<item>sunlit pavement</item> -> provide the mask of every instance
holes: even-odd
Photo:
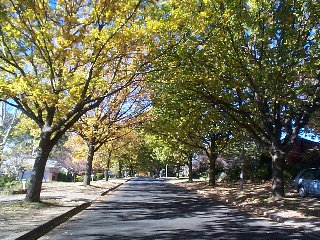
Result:
[[[106,196],[81,213],[75,216],[40,239],[247,239],[311,239],[311,237],[298,230],[288,228],[284,225],[267,219],[247,214],[236,209],[231,209],[225,206],[217,204],[212,200],[202,198],[175,186],[162,180],[146,179],[134,179],[122,186],[111,195]]]

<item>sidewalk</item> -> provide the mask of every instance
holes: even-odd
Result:
[[[83,209],[87,207],[94,201],[107,193],[110,189],[112,190],[125,182],[127,180],[119,179],[112,179],[107,182],[105,181],[97,181],[91,182],[91,186],[83,186],[82,183],[67,183],[63,182],[43,183],[41,195],[41,203],[28,203],[23,201],[25,194],[9,195],[0,195],[0,239],[5,239],[7,240],[16,239],[43,225],[51,221],[51,223],[59,221],[64,221]],[[63,219],[61,218],[61,214],[65,214]],[[23,239],[30,239],[29,238],[20,238]],[[49,227],[45,225],[44,227]]]

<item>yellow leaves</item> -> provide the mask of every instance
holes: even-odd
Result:
[[[56,45],[59,49],[63,49],[69,46],[70,46],[71,42],[71,40],[67,39],[63,36],[58,36],[54,39],[57,41],[55,41],[57,45]]]
[[[258,9],[258,5],[257,0],[248,0],[247,4],[248,8],[250,11],[254,11],[254,12]]]
[[[11,96],[12,96],[12,92],[10,86],[6,80],[2,77],[0,79],[0,94],[3,98],[7,98]]]
[[[69,149],[72,156],[72,162],[78,163],[83,162],[86,160],[87,152],[87,147],[85,143],[81,137],[75,134],[70,134],[69,133],[67,142],[64,145],[65,147]]]
[[[85,24],[87,21],[88,20],[84,17],[80,17],[82,18],[79,18],[78,17],[77,22],[81,24]]]
[[[15,131],[12,133],[16,136],[19,136],[21,133],[25,133],[26,131],[32,136],[35,138],[39,136],[40,134],[40,130],[33,121],[28,118],[24,115],[21,115],[20,119],[16,127],[15,126]]]
[[[0,66],[7,71],[1,70],[0,91],[8,97],[17,97],[34,112],[45,110],[45,105],[52,106],[57,109],[54,122],[57,122],[73,109],[78,103],[90,98],[95,99],[130,80],[130,78],[144,60],[140,51],[147,48],[142,47],[147,30],[143,24],[143,15],[149,14],[143,10],[144,6],[134,13],[138,1],[129,1],[125,0],[117,1],[58,1],[54,3],[33,1],[26,2],[15,0],[17,1],[6,1],[8,7],[4,17],[11,21],[0,22],[4,33],[1,37],[7,45],[3,48],[5,53],[0,52],[1,56],[6,55],[6,61],[2,61]],[[16,5],[21,7],[17,13]],[[88,90],[83,88],[88,86]]]
[[[95,39],[98,39],[100,36],[100,31],[96,28],[95,28],[91,31],[90,35]]]
[[[3,26],[2,27],[3,31],[5,32],[9,32],[13,29],[12,25],[8,24],[7,24]]]
[[[206,18],[209,17],[209,13],[205,11],[201,11],[203,12],[200,12],[199,16],[202,18]]]

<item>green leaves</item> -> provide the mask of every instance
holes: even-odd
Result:
[[[156,110],[161,114],[167,114],[166,120],[176,115],[174,111],[185,113],[190,122],[196,122],[189,113],[200,108],[206,109],[199,116],[215,108],[225,114],[232,120],[231,124],[242,130],[246,129],[256,140],[269,145],[275,139],[285,145],[294,139],[310,114],[319,108],[319,81],[317,72],[319,68],[317,60],[319,49],[319,22],[315,20],[314,15],[319,7],[314,5],[315,1],[308,2],[300,1],[291,2],[251,1],[240,2],[234,1],[202,1],[203,5],[200,12],[184,9],[184,14],[192,14],[192,18],[202,23],[203,25],[191,24],[188,30],[184,29],[185,36],[177,27],[175,35],[181,37],[179,42],[172,51],[163,56],[160,61],[155,63],[166,69],[155,77],[158,81],[159,95],[154,102],[158,105],[172,110]],[[183,116],[176,125],[180,128],[187,121]],[[284,131],[289,138],[282,141],[278,139]],[[215,121],[220,122],[219,118],[211,116]]]

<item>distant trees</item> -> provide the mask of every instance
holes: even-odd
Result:
[[[102,147],[110,142],[116,141],[124,137],[138,124],[143,122],[144,113],[147,109],[149,104],[145,102],[147,98],[146,91],[142,85],[138,83],[132,83],[132,84],[112,95],[105,98],[98,107],[84,114],[74,126],[73,128],[83,139],[87,143],[88,150],[85,175],[84,176],[84,185],[90,185],[90,181],[92,170],[93,159],[96,152]],[[111,146],[113,145],[109,145],[110,151],[112,151]]]
[[[165,141],[176,151],[185,156],[185,162],[188,162],[190,173],[192,170],[192,157],[195,152],[203,152],[207,156],[209,165],[209,186],[215,186],[216,165],[216,161],[218,157],[223,151],[231,137],[231,126],[227,124],[225,114],[214,109],[208,109],[205,104],[199,103],[197,96],[193,97],[191,92],[183,87],[191,88],[191,82],[187,86],[183,85],[177,86],[169,82],[165,86],[161,85],[161,89],[170,88],[170,90],[164,92],[154,97],[153,102],[155,116],[152,127],[152,132],[157,135]],[[179,78],[180,74],[175,76]]]

